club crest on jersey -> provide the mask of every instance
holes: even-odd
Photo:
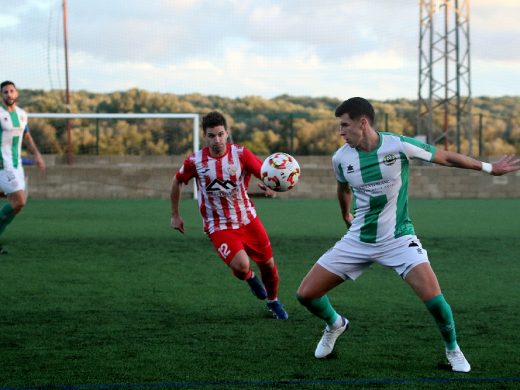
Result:
[[[396,161],[397,160],[397,156],[393,154],[387,154],[389,155],[385,155],[383,159],[383,163],[388,166],[389,166],[393,165]]]
[[[227,169],[228,173],[231,175],[235,175],[237,171],[235,166],[229,166]]]

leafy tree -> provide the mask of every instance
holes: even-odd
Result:
[[[129,90],[105,94],[77,91],[71,94],[70,112],[103,113],[137,113],[196,112],[202,115],[217,109],[226,115],[233,143],[242,143],[258,154],[266,154],[276,151],[288,151],[297,155],[332,154],[343,142],[337,132],[337,120],[332,113],[341,101],[334,98],[281,95],[270,99],[253,96],[231,98],[193,93],[184,95],[157,93],[134,88]],[[154,119],[121,121],[117,120],[78,120],[71,120],[73,152],[85,154],[132,154],[183,155],[191,151],[193,139],[191,121]],[[480,134],[485,156],[520,152],[520,97],[506,96],[501,98],[479,97],[473,98],[473,126],[472,142],[474,154],[479,152],[477,146]],[[416,120],[417,101],[404,99],[373,101],[376,111],[376,129],[412,136],[417,135]],[[44,153],[63,154],[67,151],[67,123],[64,119],[48,120],[32,118],[30,122],[32,135]],[[67,112],[62,91],[21,90],[20,105],[30,112]],[[455,136],[455,116],[450,114],[448,137],[451,149],[456,149],[453,143]],[[445,117],[439,111],[434,119],[439,129]],[[463,135],[461,151],[469,151],[469,143]]]

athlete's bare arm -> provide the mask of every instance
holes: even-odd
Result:
[[[171,203],[172,214],[171,219],[171,227],[179,232],[184,233],[184,222],[181,215],[180,216],[179,206],[182,189],[183,184],[179,182],[174,175],[172,182],[170,195]]]
[[[483,170],[483,165],[484,163],[471,157],[459,153],[437,149],[434,158],[432,162],[449,167],[456,167],[466,169],[479,170]],[[504,156],[498,161],[492,164],[490,173],[496,176],[500,176],[510,172],[520,170],[520,159],[513,156]]]
[[[350,213],[350,209],[352,202],[352,192],[349,183],[343,183],[337,182],[337,194],[338,200],[341,210],[342,217],[347,225],[347,228],[351,226],[353,218],[352,214]]]
[[[45,163],[32,137],[29,132],[26,132],[24,138],[27,144],[28,148],[33,155],[37,166],[41,171],[45,171]]]

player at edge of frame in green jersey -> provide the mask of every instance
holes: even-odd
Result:
[[[35,163],[41,171],[45,171],[45,164],[38,149],[35,144],[29,131],[27,114],[24,110],[17,106],[17,101],[19,94],[15,84],[11,81],[5,81],[0,84],[3,103],[0,107],[0,192],[7,197],[8,203],[0,208],[0,236],[14,218],[24,207],[27,200],[26,181],[22,164],[21,153],[22,141],[25,141],[31,153],[33,154]],[[8,252],[0,245],[0,254],[4,254]]]
[[[346,281],[356,279],[374,262],[393,269],[408,283],[433,317],[440,331],[445,348],[445,354],[454,372],[469,372],[471,368],[457,342],[453,313],[442,292],[425,250],[416,235],[408,213],[408,176],[410,159],[419,159],[446,166],[482,171],[497,176],[520,170],[520,159],[512,156],[505,156],[493,164],[483,162],[462,154],[439,149],[411,138],[390,133],[377,132],[374,128],[375,112],[370,102],[359,96],[345,101],[337,107],[335,115],[339,120],[339,133],[346,143],[334,154],[332,161],[337,183],[337,195],[343,219],[349,230],[333,247],[320,257],[302,281],[297,292],[297,298],[311,313],[324,321],[326,327],[315,351],[315,358],[324,358],[330,355],[339,336],[349,328],[349,322],[346,316],[338,314],[329,301],[326,293]]]

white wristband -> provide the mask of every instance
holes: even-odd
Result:
[[[484,162],[482,162],[482,165],[481,170],[487,173],[491,174],[492,170],[492,164]]]

